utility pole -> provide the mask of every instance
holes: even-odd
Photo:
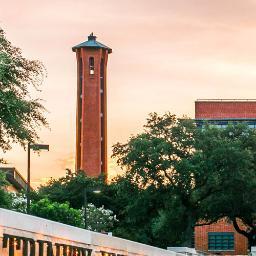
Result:
[[[47,150],[49,151],[49,145],[43,144],[34,144],[28,143],[28,147],[27,164],[27,188],[26,192],[27,202],[27,212],[29,215],[30,211],[30,201],[31,203],[30,196],[31,189],[30,182],[31,178],[30,165],[30,150],[33,149],[34,151]]]

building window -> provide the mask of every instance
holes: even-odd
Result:
[[[248,124],[248,127],[254,129],[256,128],[255,125],[256,124]]]
[[[90,57],[89,60],[89,71],[90,75],[94,75],[94,57]]]
[[[223,251],[234,250],[234,233],[232,232],[209,232],[208,235],[208,250],[211,251]]]
[[[195,232],[193,232],[191,242],[191,247],[194,248],[195,248]]]

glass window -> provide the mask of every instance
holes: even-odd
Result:
[[[208,235],[208,250],[216,250],[221,251],[234,250],[234,233],[232,232],[209,232]]]
[[[89,60],[89,71],[90,75],[93,75],[94,73],[94,57],[90,57]]]

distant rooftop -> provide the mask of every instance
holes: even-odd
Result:
[[[256,99],[197,99],[196,102],[256,102]]]
[[[6,175],[6,177],[7,181],[17,189],[17,191],[26,190],[27,188],[27,183],[25,179],[23,177],[16,169],[17,168],[11,167],[0,167],[0,171],[4,172]]]
[[[88,41],[83,42],[71,48],[74,52],[78,49],[83,48],[100,48],[105,49],[109,52],[107,53],[112,53],[112,49],[105,45],[97,41],[96,42],[96,37],[92,32],[88,37]]]
[[[251,120],[256,120],[256,99],[200,99],[195,102],[195,119],[214,120]]]

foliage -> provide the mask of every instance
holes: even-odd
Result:
[[[117,158],[117,162],[123,169],[127,170],[124,177],[127,180],[137,188],[139,196],[132,197],[133,201],[131,201],[125,209],[129,212],[129,216],[126,221],[133,222],[134,229],[127,232],[131,232],[131,236],[139,237],[139,241],[165,247],[171,243],[174,245],[178,244],[183,245],[181,241],[185,241],[189,240],[193,231],[192,227],[196,220],[192,214],[196,214],[192,210],[194,206],[190,205],[189,197],[193,189],[192,178],[190,174],[188,174],[186,166],[188,161],[192,158],[194,151],[195,136],[197,129],[192,120],[184,119],[179,119],[169,113],[162,116],[152,113],[149,117],[145,126],[144,132],[130,138],[128,142],[124,144],[117,143],[113,149],[113,157]],[[140,222],[145,223],[136,231],[136,227]],[[172,206],[179,207],[177,211]],[[164,226],[168,222],[168,229]],[[176,222],[168,220],[179,220]],[[146,238],[142,236],[146,234]],[[133,216],[132,220],[129,219]]]
[[[127,173],[133,182],[139,183],[142,188],[152,185],[158,187],[171,183],[175,186],[179,184],[173,179],[179,179],[179,175],[176,171],[178,165],[180,165],[180,160],[192,156],[194,143],[193,135],[195,132],[196,128],[191,120],[183,119],[177,119],[175,115],[167,113],[161,117],[154,113],[152,113],[147,120],[147,124],[143,127],[145,128],[144,132],[130,138],[129,142],[125,144],[116,143],[113,147],[113,153],[112,157],[117,158],[117,162],[121,167],[125,167],[129,172]]]
[[[82,207],[84,202],[84,190],[86,187],[87,191],[88,202],[92,201],[98,206],[104,205],[99,198],[105,193],[95,194],[91,192],[94,188],[99,188],[102,192],[105,186],[104,182],[104,178],[94,178],[86,176],[83,171],[76,173],[71,172],[71,170],[67,169],[66,176],[56,179],[51,179],[47,184],[40,187],[38,192],[38,196],[42,198],[43,197],[48,197],[52,201],[60,202],[61,203],[65,202],[69,202],[70,206],[77,209]]]
[[[0,171],[0,188],[2,188],[7,185],[9,184],[6,179],[6,174],[4,172]]]
[[[75,209],[70,207],[69,203],[60,203],[51,201],[47,198],[40,198],[34,194],[33,197],[31,207],[31,214],[40,217],[52,220],[79,227],[84,228],[84,209]],[[101,232],[102,231],[110,231],[113,227],[114,223],[117,222],[116,217],[111,210],[106,209],[102,206],[98,208],[93,204],[89,203],[87,209],[87,224],[89,230]],[[10,193],[11,197],[11,209],[23,213],[27,213],[26,204],[26,195],[22,193]]]
[[[23,193],[10,193],[12,200],[11,209],[19,212],[26,213],[27,213],[27,198],[25,194]]]
[[[83,227],[83,224],[82,211],[77,209],[71,208],[68,203],[63,203],[51,202],[49,199],[46,198],[42,199],[37,202],[32,202],[31,207],[31,214],[40,217],[52,220],[79,227]]]
[[[83,171],[76,173],[72,173],[71,170],[67,170],[66,176],[58,179],[52,179],[45,185],[40,187],[37,194],[33,195],[34,200],[39,200],[43,198],[47,198],[53,202],[66,203],[67,201],[70,207],[80,210],[84,205],[84,191],[86,187],[87,193],[88,206],[87,209],[87,225],[89,229],[96,231],[108,231],[112,230],[114,226],[117,221],[116,217],[113,213],[113,211],[109,210],[108,207],[113,202],[112,197],[111,190],[108,184],[105,184],[104,177],[96,178],[86,176]],[[98,194],[93,193],[94,189],[98,189],[102,192]]]
[[[9,183],[7,182],[6,177],[4,172],[0,171],[0,208],[10,208],[11,206],[11,197],[7,191],[5,189],[6,185],[7,187]]]
[[[122,227],[123,236],[134,237],[139,241],[161,246],[174,245],[190,246],[194,226],[201,224],[207,224],[215,222],[222,218],[227,217],[232,220],[237,230],[240,230],[235,221],[239,218],[248,229],[249,233],[244,229],[239,231],[250,239],[256,234],[255,217],[256,207],[252,195],[256,188],[256,165],[256,132],[245,125],[230,125],[225,129],[219,129],[205,124],[204,129],[198,129],[191,119],[178,119],[169,113],[162,116],[152,113],[149,117],[142,133],[131,137],[127,143],[114,145],[113,154],[119,164],[126,172],[123,178],[131,185],[137,189],[137,194],[133,196],[129,194],[126,200],[127,206],[124,207],[124,219],[118,217],[121,223],[125,223]],[[139,223],[143,224],[136,229]]]
[[[116,216],[114,215],[112,211],[104,208],[104,206],[102,206],[98,208],[94,205],[90,203],[88,205],[86,213],[88,214],[86,215],[87,221],[87,228],[90,230],[100,232],[106,232],[112,230],[114,223],[117,222]]]
[[[116,178],[110,183],[105,183],[103,178],[98,179],[87,177],[83,172],[75,174],[68,170],[66,176],[59,179],[53,179],[46,185],[41,187],[36,197],[38,201],[46,198],[61,203],[69,202],[71,207],[80,210],[83,204],[85,186],[88,191],[96,187],[103,192],[99,194],[88,193],[88,202],[94,204],[98,209],[92,207],[95,211],[91,214],[93,223],[88,222],[91,230],[112,230],[114,235],[144,243],[162,247],[171,246],[190,246],[193,230],[196,225],[213,223],[224,217],[233,221],[235,228],[249,239],[250,245],[254,243],[253,238],[256,234],[255,219],[256,210],[253,195],[256,188],[255,166],[256,162],[256,131],[251,129],[244,125],[230,125],[225,129],[218,129],[209,125],[205,124],[203,129],[198,129],[192,120],[186,119],[179,119],[169,113],[162,116],[153,113],[149,117],[142,133],[131,137],[127,143],[114,145],[113,154],[120,166],[125,170],[125,174]],[[112,211],[111,216],[116,216],[117,220],[111,219],[109,227],[102,219],[99,207],[102,205]],[[247,228],[243,228],[236,223],[239,218]],[[100,226],[104,222],[105,227]],[[103,219],[108,217],[107,213]]]
[[[237,231],[248,238],[250,245],[256,245],[256,228],[255,224],[256,220],[256,207],[255,200],[253,196],[256,192],[256,129],[251,129],[245,125],[235,125],[230,125],[225,129],[219,129],[212,127],[208,127],[202,131],[201,135],[198,139],[196,146],[196,153],[194,157],[194,165],[197,170],[204,170],[208,174],[204,179],[206,190],[198,192],[209,195],[200,201],[200,208],[203,214],[202,219],[209,222],[213,222],[225,217],[232,221]],[[242,221],[243,227],[239,225]]]
[[[0,189],[0,208],[5,208],[9,209],[11,206],[11,198],[9,194],[5,191],[2,189]]]
[[[1,119],[0,128],[0,148],[4,151],[11,149],[11,142],[20,143],[23,147],[28,142],[33,142],[38,139],[38,135],[36,129],[41,126],[47,126],[47,122],[43,114],[45,110],[39,99],[32,99],[29,94],[28,90],[29,86],[33,86],[37,91],[42,82],[44,75],[44,67],[39,61],[29,60],[23,57],[20,49],[13,46],[6,38],[3,30],[0,27],[0,121]]]

